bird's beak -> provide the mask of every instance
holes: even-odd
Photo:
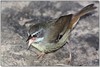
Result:
[[[26,41],[26,42],[30,40],[32,38],[31,35],[29,35]]]
[[[26,41],[27,43],[28,41],[28,51],[31,45],[36,39],[36,37],[30,37],[30,35]]]

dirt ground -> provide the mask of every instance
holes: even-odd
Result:
[[[68,65],[66,60],[68,57],[68,49],[70,49],[72,54],[72,59],[70,65],[73,66],[98,66],[99,64],[99,19],[98,10],[99,2],[97,1],[76,1],[67,1],[63,2],[49,1],[39,2],[41,1],[26,2],[22,2],[1,2],[2,11],[1,12],[1,51],[1,62],[0,60],[1,65],[6,66],[41,66],[45,65],[49,66],[56,65]],[[37,59],[37,58],[36,52],[40,52],[31,46],[30,50],[27,50],[27,44],[25,40],[27,39],[27,29],[24,25],[26,21],[30,19],[34,21],[31,23],[44,22],[48,22],[48,20],[51,20],[58,17],[72,13],[74,14],[75,13],[87,5],[93,3],[97,6],[97,9],[90,13],[82,17],[81,18],[78,23],[74,30],[72,31],[70,39],[70,44],[69,42],[70,47],[68,47],[68,44],[65,45],[60,49],[55,52],[45,55],[43,59],[41,60]]]

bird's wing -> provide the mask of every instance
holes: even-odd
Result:
[[[65,32],[65,30],[63,29],[67,29],[68,25],[69,25],[72,18],[72,14],[68,14],[70,15],[65,15],[60,17],[55,21],[57,22],[51,23],[53,24],[49,27],[48,28],[44,37],[44,41],[51,42],[55,42],[58,38],[61,32],[63,32],[62,34],[66,33]],[[64,31],[63,31],[63,30],[64,30]]]

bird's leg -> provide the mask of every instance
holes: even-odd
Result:
[[[37,58],[38,59],[42,59],[45,55],[46,53],[43,52],[41,53],[36,54],[38,55]]]
[[[69,56],[70,57],[66,58],[67,64],[70,64],[72,59],[71,48],[70,49],[71,46],[68,42],[68,47],[67,48],[69,52]]]
[[[70,51],[69,53],[69,57],[67,58],[66,59],[66,63],[69,64],[71,63],[72,56]]]

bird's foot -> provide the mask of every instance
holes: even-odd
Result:
[[[66,63],[70,65],[71,63],[72,56],[70,52],[68,59],[67,57],[66,59]]]

